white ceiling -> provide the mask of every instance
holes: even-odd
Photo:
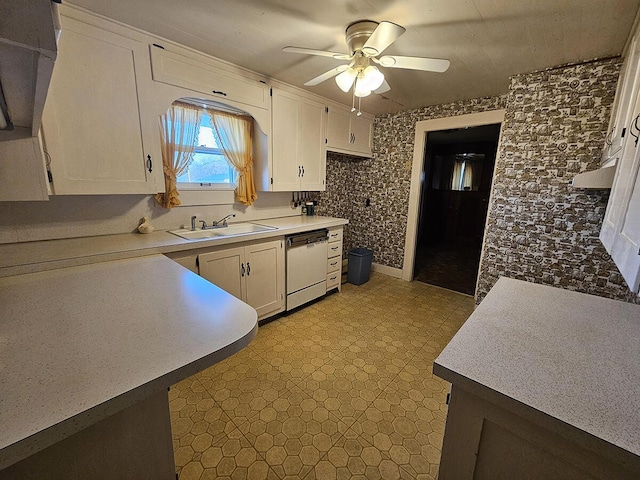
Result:
[[[334,59],[281,52],[282,47],[289,45],[345,52],[344,29],[351,22],[361,19],[392,21],[406,27],[407,32],[386,50],[386,54],[448,58],[452,65],[445,74],[393,69],[383,69],[391,90],[382,95],[372,95],[363,99],[362,110],[377,114],[506,93],[509,76],[564,64],[621,54],[634,21],[640,0],[179,0],[69,0],[68,2],[250,69],[264,75],[301,87],[344,104],[351,104],[351,95],[342,93],[332,79],[314,87],[302,87],[306,81],[342,63]]]

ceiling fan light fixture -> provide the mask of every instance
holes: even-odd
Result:
[[[354,89],[354,95],[361,98],[367,96],[371,94],[371,90],[366,83],[363,77],[359,75],[356,81]]]
[[[385,79],[384,74],[375,66],[370,65],[364,69],[363,74],[363,78],[365,85],[369,90],[373,91],[377,89],[381,86]]]
[[[340,89],[345,93],[349,91],[353,84],[357,76],[357,71],[353,68],[349,68],[335,77],[335,80]]]

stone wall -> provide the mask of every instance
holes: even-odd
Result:
[[[495,173],[477,295],[478,303],[501,275],[617,299],[640,303],[630,291],[598,238],[608,198],[608,191],[589,191],[574,189],[570,186],[571,179],[578,173],[598,168],[620,66],[618,58],[586,63],[515,76],[511,80]]]
[[[506,96],[453,102],[445,105],[432,106],[376,117],[374,124],[374,134],[373,155],[371,160],[331,153],[327,157],[327,190],[320,195],[319,214],[348,218],[350,222],[345,229],[344,252],[355,247],[365,247],[374,250],[373,262],[401,269],[403,261],[415,133],[415,124],[419,121],[494,110],[504,108]],[[368,198],[371,206],[365,206]]]

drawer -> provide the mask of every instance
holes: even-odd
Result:
[[[343,229],[341,228],[337,228],[335,229],[329,229],[328,235],[329,237],[329,242],[341,242],[343,238]]]
[[[334,258],[329,258],[327,261],[327,273],[333,273],[331,272],[341,271],[341,267],[342,259],[339,257],[332,257]]]
[[[336,271],[327,275],[326,285],[326,289],[327,291],[333,288],[335,288],[339,286],[341,281],[341,273],[340,271]]]
[[[342,244],[341,242],[337,242],[335,243],[329,243],[328,246],[328,258],[339,257],[341,258],[342,254]]]

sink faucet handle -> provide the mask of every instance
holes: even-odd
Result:
[[[229,214],[221,219],[222,220],[212,222],[212,226],[219,226],[219,225],[224,227],[228,226],[227,219],[229,218],[233,218],[237,215],[233,214]]]
[[[225,217],[223,221],[223,225],[226,226],[228,225],[227,220],[229,218],[234,218],[237,216],[234,214],[230,214]]]

